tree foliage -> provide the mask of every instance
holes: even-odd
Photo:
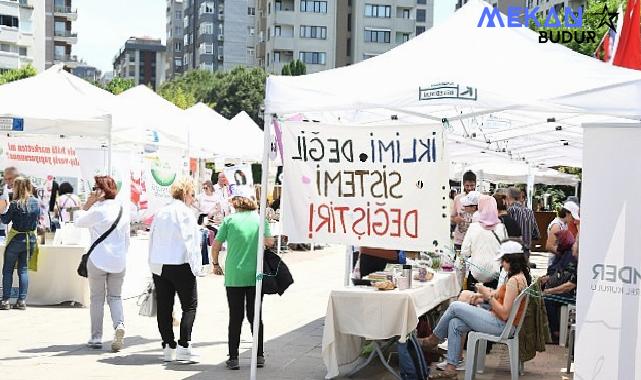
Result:
[[[158,91],[161,96],[182,108],[185,104],[189,106],[199,102],[207,104],[223,116],[229,119],[233,118],[238,112],[244,111],[248,113],[251,118],[262,126],[262,120],[259,116],[261,106],[263,102],[265,90],[265,83],[267,75],[262,68],[246,68],[239,66],[228,72],[219,71],[214,73],[204,70],[192,70],[164,83]]]
[[[114,77],[105,87],[105,89],[115,95],[118,95],[123,92],[135,86],[135,81],[132,79],[128,79],[120,77]]]
[[[38,73],[35,68],[29,64],[21,68],[16,69],[12,69],[0,74],[0,85],[2,85],[14,81],[23,79],[34,76]]]
[[[296,76],[305,75],[306,73],[306,67],[304,63],[300,60],[295,60],[283,66],[281,73],[286,76]]]
[[[583,11],[583,23],[581,28],[553,27],[555,28],[537,27],[533,24],[530,25],[530,28],[536,31],[546,31],[555,33],[566,31],[573,33],[577,32],[580,41],[582,32],[594,31],[596,33],[595,42],[590,42],[584,41],[580,43],[573,38],[573,41],[561,44],[579,53],[589,56],[593,56],[602,38],[608,30],[608,26],[604,25],[598,26],[601,24],[603,9],[607,4],[608,12],[616,12],[621,4],[625,11],[626,0],[589,0]],[[542,26],[545,19],[545,15],[540,15],[539,20]],[[559,20],[563,23],[563,14],[559,11]],[[550,22],[556,22],[553,18]]]

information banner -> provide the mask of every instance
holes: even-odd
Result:
[[[286,122],[283,126],[284,155],[283,214],[283,228],[291,243],[338,243],[394,249],[439,251],[450,245],[448,199],[448,162],[442,125],[406,126],[397,125],[381,126],[337,126],[315,123]]]
[[[30,176],[45,177],[52,175],[57,175],[71,177],[80,177],[80,161],[77,156],[75,148],[70,142],[62,139],[35,137],[18,137],[7,139],[5,144],[6,160],[7,166],[15,166],[19,172]]]
[[[253,176],[251,166],[247,164],[242,165],[237,165],[224,168],[224,173],[231,186],[253,186]]]
[[[577,340],[575,346],[575,379],[612,379],[641,380],[641,285],[641,219],[638,215],[641,205],[639,193],[641,186],[641,157],[637,152],[641,142],[641,125],[636,124],[627,125],[584,126],[584,149],[580,236],[578,263],[577,306]],[[610,195],[603,191],[612,185],[616,183],[614,192]]]

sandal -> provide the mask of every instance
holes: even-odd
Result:
[[[431,371],[431,373],[429,377],[430,380],[433,379],[457,379],[458,375],[457,371],[450,371],[444,370],[446,371]]]
[[[426,352],[434,352],[437,348],[437,347],[440,342],[438,338],[434,335],[433,334],[428,337],[429,338],[419,339],[419,341],[422,349]]]

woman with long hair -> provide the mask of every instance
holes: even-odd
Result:
[[[505,328],[515,300],[518,296],[532,281],[527,260],[523,253],[504,253],[500,250],[497,259],[501,264],[502,268],[508,273],[508,280],[495,291],[481,284],[476,287],[479,296],[489,303],[490,310],[457,300],[451,304],[439,321],[431,336],[425,339],[421,343],[426,350],[433,350],[442,341],[447,338],[448,346],[447,365],[442,372],[435,372],[429,379],[450,378],[457,378],[456,368],[459,363],[462,351],[462,337],[470,331],[475,331],[499,336]],[[516,314],[514,321],[514,326],[518,325],[525,312],[525,302],[522,302]]]
[[[26,301],[28,289],[28,267],[31,257],[37,254],[38,247],[36,233],[37,226],[41,211],[38,200],[33,195],[33,188],[29,178],[19,176],[13,180],[13,199],[10,203],[6,212],[0,216],[2,223],[7,224],[12,223],[11,230],[7,233],[3,267],[3,292],[0,310],[6,310],[10,309],[9,301],[13,284],[13,272],[17,263],[17,268],[19,283],[19,292],[17,301],[13,308],[26,310]],[[6,209],[6,201],[2,201],[0,208]]]
[[[130,233],[130,222],[128,208],[123,206],[121,202],[115,199],[118,192],[116,183],[111,176],[94,176],[95,184],[92,191],[74,223],[76,227],[89,229],[92,242],[96,242],[104,234],[102,241],[95,246],[88,259],[87,266],[90,294],[91,337],[87,344],[89,348],[102,349],[103,322],[105,298],[109,306],[114,332],[114,337],[111,347],[112,351],[117,352],[123,348],[125,332],[122,298],[122,288],[125,276],[126,256],[129,247]],[[110,233],[106,234],[111,229]]]
[[[194,182],[189,178],[181,178],[171,186],[172,201],[157,212],[150,230],[149,262],[156,291],[158,328],[161,336],[165,362],[178,361],[194,363],[197,356],[191,349],[191,335],[196,314],[198,301],[196,276],[200,273],[202,261],[200,250],[200,233],[194,213],[190,208],[195,199]],[[177,343],[174,335],[172,314],[176,293],[179,298],[182,310],[182,316],[180,324],[180,337]]]
[[[262,313],[254,310],[256,277],[257,254],[260,222],[265,223],[265,245],[272,246],[275,240],[271,236],[268,221],[260,221],[257,211],[257,204],[252,195],[252,189],[242,186],[235,186],[232,195],[232,205],[237,212],[225,218],[217,234],[212,250],[212,260],[215,275],[224,275],[229,309],[228,343],[229,359],[226,364],[229,369],[236,370],[240,369],[238,360],[241,329],[245,313],[251,326],[253,334],[253,321],[255,312]],[[263,367],[265,363],[263,351],[263,326],[261,317],[258,335],[258,367]],[[218,256],[224,242],[227,242],[227,253],[224,272],[219,264]]]

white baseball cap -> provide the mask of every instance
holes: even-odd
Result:
[[[514,241],[506,241],[501,244],[499,251],[495,257],[496,261],[502,261],[503,256],[508,254],[523,253],[523,246],[521,243]]]
[[[254,199],[255,197],[254,191],[251,187],[247,186],[239,185],[237,185],[232,187],[231,192],[231,197],[243,197],[249,199]]]
[[[579,214],[580,209],[578,205],[574,202],[572,201],[568,201],[564,203],[563,208],[571,213],[573,218],[576,220],[580,220],[580,212]]]
[[[477,191],[472,191],[462,198],[461,203],[463,207],[472,206],[477,206],[479,201],[479,199],[481,194]]]

